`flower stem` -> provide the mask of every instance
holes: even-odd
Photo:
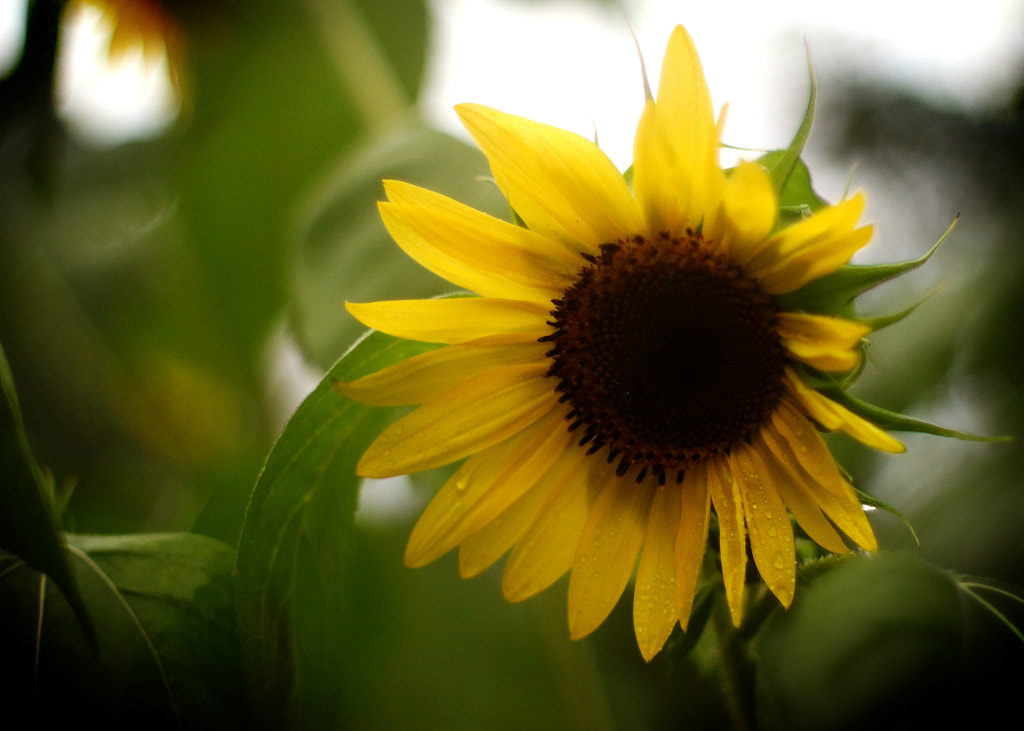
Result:
[[[734,631],[742,642],[748,642],[757,634],[774,611],[780,608],[779,600],[770,592],[766,591],[762,587],[761,594],[745,614],[741,626]]]
[[[740,731],[753,731],[756,727],[754,673],[754,668],[746,646],[746,637],[734,626],[724,597],[719,597],[714,612],[715,630],[721,664],[724,700],[731,716],[734,728]]]

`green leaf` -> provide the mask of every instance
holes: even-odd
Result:
[[[51,578],[64,594],[90,642],[95,643],[94,630],[67,560],[64,543],[53,514],[53,497],[33,457],[24,428],[12,374],[2,347],[0,345],[0,388],[3,392],[0,404],[0,535],[0,549],[17,555],[33,568]]]
[[[0,628],[0,666],[9,700],[5,712],[18,717],[18,702],[38,722],[100,722],[110,727],[134,727],[143,718],[147,728],[198,728],[249,729],[238,639],[234,629],[232,575],[234,552],[226,545],[209,537],[181,533],[113,536],[68,536],[71,563],[84,601],[95,623],[99,650],[91,648],[62,595],[44,578],[11,554],[0,558],[0,602],[6,620]]]
[[[926,263],[954,228],[957,218],[929,251],[917,259],[901,262],[876,265],[847,265],[829,274],[812,281],[795,292],[780,296],[777,300],[781,309],[831,315],[838,313],[851,304],[857,296],[885,282],[914,270]]]
[[[758,644],[759,667],[766,670],[757,674],[761,729],[848,729],[870,727],[880,718],[913,719],[913,727],[924,718],[941,721],[946,704],[937,693],[956,693],[964,632],[960,597],[954,579],[947,573],[910,554],[881,553],[869,558],[852,556],[803,588],[790,611],[775,613]]]
[[[345,314],[344,301],[363,302],[388,298],[400,291],[402,298],[424,298],[450,291],[453,286],[416,263],[394,243],[380,219],[377,202],[384,199],[383,179],[397,179],[423,186],[495,215],[508,216],[508,205],[495,183],[481,179],[489,174],[485,157],[475,148],[439,132],[420,127],[406,126],[367,141],[338,165],[309,200],[296,231],[292,265],[291,320],[301,346],[311,360],[326,370],[361,332],[362,326]]]
[[[842,555],[834,554],[828,554],[797,565],[797,579],[798,585],[802,586],[811,583],[843,563],[855,554],[846,554]]]
[[[339,721],[343,694],[334,681],[344,675],[348,637],[351,598],[346,593],[347,559],[353,532],[352,521],[360,479],[355,474],[355,464],[373,438],[391,420],[398,409],[367,406],[341,396],[332,386],[333,380],[351,380],[435,347],[373,332],[343,357],[299,407],[272,449],[254,490],[239,545],[237,569],[237,609],[251,696],[267,717],[282,723],[287,715],[300,726],[316,728],[335,727]]]

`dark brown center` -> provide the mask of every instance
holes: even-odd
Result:
[[[784,355],[774,323],[775,302],[725,257],[713,251],[698,234],[682,238],[634,239],[602,245],[600,257],[589,257],[576,282],[553,305],[553,333],[541,339],[552,343],[550,376],[558,379],[563,401],[571,405],[569,430],[581,430],[580,445],[589,445],[589,454],[608,446],[608,462],[620,459],[617,472],[623,476],[633,464],[638,464],[637,482],[651,472],[664,482],[668,472],[675,471],[679,480],[687,467],[726,452],[733,443],[748,436],[773,410],[781,396]]]

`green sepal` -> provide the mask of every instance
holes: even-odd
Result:
[[[857,318],[857,321],[871,328],[871,332],[876,332],[892,325],[900,322],[914,312],[930,295],[926,296],[914,304],[896,313],[870,318]]]
[[[512,223],[513,223],[517,226],[525,229],[529,228],[526,223],[512,206],[510,201],[508,207]]]
[[[810,91],[805,114],[800,126],[787,149],[765,155],[759,161],[767,170],[776,191],[779,196],[780,206],[787,205],[785,192],[795,171],[801,166],[800,157],[812,127],[817,90],[812,66],[808,54],[808,66],[810,82]]]
[[[778,194],[778,207],[779,215],[774,230],[781,230],[806,218],[829,204],[814,191],[809,170],[801,158],[797,158],[793,164],[785,186]],[[772,150],[757,158],[757,162],[770,172],[774,168],[781,163],[782,158],[788,154],[788,150]]]
[[[871,343],[866,339],[862,339],[857,346],[860,353],[860,357],[856,366],[850,371],[844,374],[839,374],[842,376],[839,382],[844,391],[849,388],[859,379],[866,367],[868,360],[868,353]]]
[[[829,204],[813,191],[809,170],[800,157],[811,130],[817,93],[815,76],[808,56],[810,90],[805,114],[797,131],[786,149],[769,151],[756,160],[768,173],[778,198],[779,215],[775,227],[776,231],[787,227],[805,218]]]
[[[914,260],[876,265],[846,265],[831,273],[810,282],[797,291],[779,296],[777,302],[780,308],[787,311],[799,311],[827,315],[835,315],[851,304],[857,296],[885,282],[918,268],[928,261],[956,225],[958,216],[935,244],[922,256]]]
[[[864,492],[854,487],[853,489],[862,505],[886,511],[900,519],[906,527],[914,540],[918,548],[920,548],[920,540],[910,521],[901,511],[879,499]]]
[[[1016,442],[1014,437],[999,437],[976,435],[947,428],[922,420],[887,410],[856,398],[837,385],[827,385],[818,389],[822,394],[882,429],[888,431],[917,432],[967,441],[986,442]]]
[[[797,566],[797,583],[801,586],[808,584],[837,566],[845,562],[852,554],[828,554],[803,563]]]

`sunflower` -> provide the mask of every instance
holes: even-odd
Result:
[[[733,622],[741,623],[748,546],[760,578],[785,607],[794,599],[796,563],[792,517],[813,541],[834,554],[877,547],[859,499],[834,462],[819,430],[839,430],[880,451],[903,451],[898,440],[813,388],[812,375],[856,370],[869,326],[850,319],[781,309],[780,298],[841,267],[871,239],[872,228],[858,224],[865,203],[860,193],[786,226],[779,222],[779,200],[767,170],[752,161],[723,172],[717,161],[720,131],[693,39],[680,25],[668,43],[656,101],[649,92],[636,134],[630,182],[595,144],[575,134],[477,105],[459,105],[456,113],[485,156],[518,221],[507,223],[420,187],[388,180],[380,215],[397,244],[421,265],[478,296],[346,305],[363,324],[401,338],[444,345],[337,388],[351,398],[377,405],[420,404],[375,439],[357,466],[363,476],[389,477],[465,460],[430,502],[412,532],[405,556],[408,566],[422,566],[458,546],[461,575],[474,576],[507,553],[502,592],[511,601],[525,600],[570,571],[568,605],[570,635],[580,639],[602,624],[636,571],[632,614],[641,654],[648,660],[660,650],[677,623],[687,629],[713,514],[716,523],[724,588]]]

